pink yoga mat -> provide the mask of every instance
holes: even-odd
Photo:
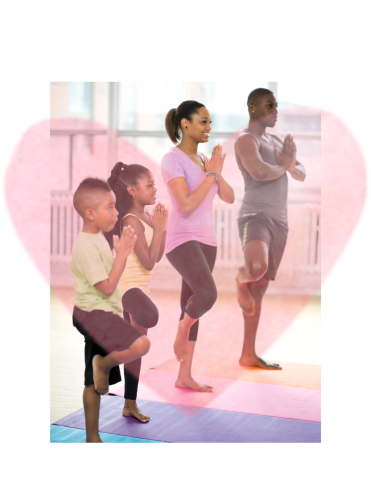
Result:
[[[320,398],[321,392],[317,390],[282,386],[231,380],[212,377],[193,376],[200,383],[205,383],[214,387],[213,392],[201,393],[188,389],[178,388],[174,386],[177,374],[155,370],[151,370],[140,377],[138,393],[138,398],[142,400],[148,400],[166,403],[199,407],[284,418],[320,422]],[[111,392],[119,396],[124,396],[124,388],[121,386]]]

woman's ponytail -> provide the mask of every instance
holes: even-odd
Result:
[[[165,120],[165,125],[166,131],[169,137],[174,144],[178,143],[179,142],[181,137],[180,134],[180,124],[177,119],[176,116],[176,110],[177,109],[173,108],[167,113]]]

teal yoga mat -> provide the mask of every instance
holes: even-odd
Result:
[[[50,430],[50,443],[85,443],[86,437],[86,432],[84,429],[72,428],[63,426],[55,425],[51,425]],[[100,432],[100,437],[104,443],[167,443],[165,442],[132,437],[112,434],[108,433]]]

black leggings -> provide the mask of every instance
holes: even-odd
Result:
[[[180,321],[184,318],[186,312],[192,319],[198,319],[204,314],[211,309],[217,298],[217,292],[214,280],[212,276],[212,272],[215,264],[217,249],[216,247],[204,244],[197,241],[188,241],[175,248],[166,255],[169,261],[182,277],[181,300],[181,312]],[[199,319],[191,327],[189,335],[189,341],[196,341],[198,332]]]
[[[157,307],[147,295],[140,288],[133,288],[124,293],[122,298],[122,302],[124,313],[124,319],[130,323],[130,318],[129,314],[131,314],[135,323],[145,328],[152,328],[157,324],[159,315]],[[141,357],[132,362],[124,364],[125,391],[124,398],[129,399],[136,400],[141,366]]]

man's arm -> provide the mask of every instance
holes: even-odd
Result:
[[[289,171],[293,179],[300,181],[304,181],[306,177],[306,171],[304,165],[302,165],[299,161],[298,163],[297,159],[293,169]]]
[[[239,137],[236,141],[235,146],[235,150],[237,161],[241,163],[243,167],[247,170],[254,180],[261,181],[274,180],[282,176],[287,170],[289,166],[285,164],[274,166],[268,164],[264,162],[259,152],[259,141],[252,135],[247,134]]]

